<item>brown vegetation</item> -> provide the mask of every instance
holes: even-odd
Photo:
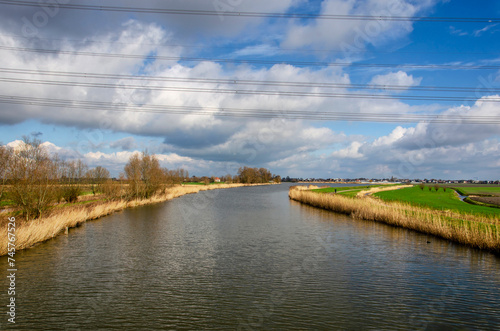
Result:
[[[389,203],[370,198],[351,198],[339,195],[321,194],[292,187],[289,192],[289,198],[316,207],[353,216],[355,218],[380,222],[429,234],[463,244],[500,253],[500,221],[495,218],[483,216],[458,214],[448,211],[438,211],[406,204],[393,202]]]

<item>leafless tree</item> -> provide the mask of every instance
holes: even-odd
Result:
[[[53,180],[55,176],[53,163],[40,140],[28,137],[24,137],[22,144],[15,148],[9,163],[8,175],[12,181],[11,197],[14,202],[20,209],[24,217],[28,220],[40,217],[54,199],[54,189]]]
[[[5,186],[7,179],[9,164],[10,163],[13,152],[13,151],[10,147],[4,146],[0,144],[0,200],[1,200],[5,191]]]
[[[97,167],[91,169],[86,172],[85,177],[87,181],[90,185],[93,195],[96,195],[97,191],[102,191],[102,185],[108,181],[110,177],[110,175],[109,171],[105,168],[101,166],[97,166]]]
[[[129,191],[132,197],[138,198],[143,189],[142,187],[141,172],[141,158],[139,154],[135,152],[129,159],[129,161],[124,168],[127,179],[129,182]]]

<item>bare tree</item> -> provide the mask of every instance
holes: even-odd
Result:
[[[55,176],[53,163],[40,140],[24,137],[22,144],[15,149],[12,155],[8,170],[13,185],[11,191],[12,199],[16,205],[20,208],[23,216],[28,220],[40,217],[54,199],[54,194],[53,186],[51,182]]]
[[[91,169],[86,172],[85,176],[87,180],[87,181],[90,185],[93,195],[96,195],[97,191],[102,191],[102,185],[106,182],[107,182],[110,177],[110,175],[109,171],[105,168],[101,166],[97,166],[97,167]]]
[[[141,169],[141,159],[139,154],[135,152],[129,159],[129,161],[124,168],[126,176],[129,182],[129,190],[132,196],[138,198],[142,190]]]
[[[88,167],[82,160],[78,159],[78,160],[54,162],[55,166],[58,170],[56,172],[62,177],[59,177],[59,181],[61,185],[59,188],[59,192],[61,192],[57,195],[62,196],[66,202],[72,203],[77,201],[79,196],[82,194],[82,184],[85,178],[87,171]],[[58,197],[58,201],[60,198]]]
[[[7,179],[8,171],[9,164],[13,153],[12,149],[6,146],[4,146],[0,144],[0,200],[1,200],[5,191],[5,186]]]
[[[143,182],[144,186],[144,190],[143,195],[146,199],[157,193],[161,186],[163,174],[158,160],[155,155],[150,155],[147,151],[142,153],[141,168],[141,178]]]

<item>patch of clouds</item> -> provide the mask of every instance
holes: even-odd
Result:
[[[134,137],[127,137],[110,143],[109,146],[114,149],[120,149],[123,151],[128,151],[137,148],[137,144]]]
[[[317,19],[305,22],[296,21],[290,25],[282,45],[286,47],[327,47],[333,50],[341,50],[345,51],[350,48],[355,48],[359,51],[364,49],[366,45],[379,46],[406,36],[414,30],[412,22],[369,21],[357,20],[339,20]],[[413,16],[426,10],[435,5],[436,1],[422,1],[418,2],[401,0],[372,0],[368,1],[354,0],[324,0],[321,5],[321,15],[349,15],[372,16]]]
[[[486,27],[480,29],[474,30],[473,34],[475,37],[479,37],[480,36],[488,31],[489,31],[497,27],[500,24],[491,24],[487,26],[484,26]],[[496,30],[490,32],[492,32],[492,33],[496,32]]]
[[[397,72],[393,72],[383,75],[377,75],[373,77],[369,84],[371,85],[388,86],[397,86],[406,87],[419,86],[423,78],[419,77],[415,78],[413,75],[409,75],[403,71],[399,71]]]
[[[468,36],[479,37],[488,32],[493,34],[494,33],[498,32],[498,29],[495,28],[500,24],[496,23],[498,24],[490,24],[482,28],[473,30],[472,32],[464,31],[453,26],[450,26],[449,29],[450,33],[454,35],[463,36]]]
[[[269,45],[265,44],[261,44],[259,45],[254,45],[243,48],[232,53],[229,57],[232,58],[238,57],[261,56],[273,56],[278,54],[279,53],[279,49],[274,46]]]
[[[465,36],[469,35],[469,33],[457,28],[453,26],[451,26],[450,25],[449,30],[452,35]]]
[[[106,6],[114,7],[165,8],[174,10],[217,11],[219,15],[210,16],[204,15],[168,15],[164,14],[99,11],[87,11],[63,9],[52,6],[55,12],[44,22],[40,23],[40,13],[45,14],[41,7],[17,6],[4,5],[0,14],[0,28],[8,28],[20,35],[27,26],[32,30],[36,31],[35,38],[40,38],[36,43],[49,36],[53,38],[82,39],[93,40],[89,36],[102,32],[107,33],[114,31],[122,22],[128,20],[131,16],[148,24],[154,22],[174,32],[179,40],[202,40],[208,37],[232,37],[249,34],[263,24],[266,19],[223,16],[226,12],[285,12],[295,4],[296,0],[269,1],[265,0],[241,1],[204,1],[194,0],[168,1],[168,5],[163,0],[153,0],[145,2],[139,2],[132,0],[106,0]],[[86,0],[82,5],[101,5],[100,1],[92,3]],[[81,1],[73,0],[73,4]]]

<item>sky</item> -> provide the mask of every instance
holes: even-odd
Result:
[[[500,173],[500,2],[485,0],[477,2],[462,0],[275,0],[174,0],[116,1],[42,0],[13,5],[17,1],[0,1],[0,143],[14,147],[23,136],[35,137],[43,141],[47,149],[65,159],[83,159],[90,167],[104,166],[117,177],[132,153],[146,151],[156,154],[164,168],[186,168],[192,175],[234,175],[241,166],[264,167],[281,176],[335,178],[422,178],[499,180]],[[95,10],[94,4],[114,10]]]

